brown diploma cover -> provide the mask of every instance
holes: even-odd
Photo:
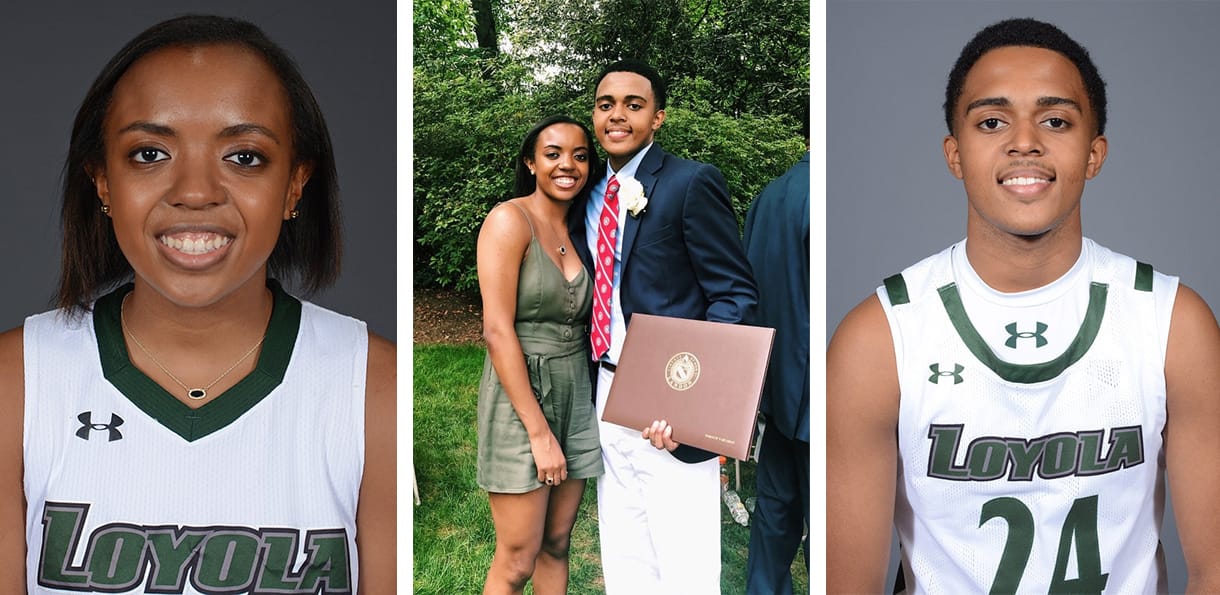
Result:
[[[602,420],[641,431],[655,420],[666,420],[673,428],[673,440],[740,460],[746,458],[753,431],[775,331],[771,328],[640,314],[634,314],[630,322]]]

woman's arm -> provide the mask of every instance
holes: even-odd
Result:
[[[25,539],[25,504],[23,486],[23,438],[24,380],[23,333],[21,327],[0,334],[0,560],[6,560],[8,567],[0,567],[0,593],[24,593],[26,588],[25,575],[26,544]]]
[[[393,593],[396,589],[396,374],[396,345],[370,332],[366,384],[365,413],[365,462],[357,513],[357,542],[360,570],[359,592],[364,593]]]
[[[554,477],[556,485],[566,478],[566,461],[559,445],[551,432],[529,382],[524,356],[514,327],[519,271],[531,237],[529,224],[520,209],[501,206],[493,209],[487,217],[480,231],[477,248],[477,271],[483,303],[483,333],[491,360],[501,384],[529,436],[532,451],[538,471],[538,480],[543,483],[548,476]]]

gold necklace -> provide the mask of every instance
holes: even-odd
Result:
[[[208,390],[228,374],[252,354],[264,341],[265,335],[232,365],[210,383],[201,388],[190,388],[164,366],[138,339],[125,323],[125,307],[128,295],[122,301],[120,309],[120,319],[121,325],[128,335],[144,354],[148,356],[157,367],[187,392],[186,396],[192,400],[201,400],[206,399]]]
[[[556,232],[553,226],[551,226],[548,221],[547,226],[548,228],[559,242],[558,251],[561,256],[566,256],[567,251],[566,248],[566,242],[562,240],[564,236]]]

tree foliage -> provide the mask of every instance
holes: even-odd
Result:
[[[505,8],[504,21],[510,24],[506,35],[522,63],[539,73],[546,74],[574,94],[587,93],[591,81],[604,65],[619,59],[632,58],[648,61],[668,78],[672,87],[697,78],[711,83],[710,94],[697,96],[730,115],[749,113],[757,115],[801,114],[809,101],[809,0],[520,0]],[[673,92],[670,97],[677,106],[696,97]]]
[[[670,82],[668,118],[656,140],[673,154],[714,164],[725,174],[739,219],[763,186],[797,160],[804,149],[798,120],[807,116],[809,85],[807,1],[761,0],[586,0],[523,0],[504,4],[493,0],[415,0],[414,105],[414,283],[476,290],[474,255],[478,228],[491,206],[511,197],[513,159],[527,130],[540,118],[562,112],[590,124],[593,82],[598,70],[614,60],[631,57],[650,61]],[[475,13],[478,6],[492,7],[501,50],[496,56],[478,48]]]
[[[431,61],[464,47],[471,47],[475,43],[473,10],[469,0],[415,0],[413,10],[413,33],[414,45],[413,50],[417,61]]]
[[[478,228],[487,212],[498,202],[512,198],[513,161],[524,136],[533,123],[552,113],[580,113],[571,106],[560,106],[537,100],[520,82],[529,77],[522,68],[501,57],[490,69],[487,61],[471,57],[450,56],[448,69],[414,68],[414,195],[415,281],[417,285],[436,285],[466,290],[475,289],[474,254]]]
[[[745,215],[753,199],[772,180],[798,161],[805,149],[804,141],[793,133],[790,120],[774,116],[754,116],[746,114],[736,118],[714,111],[701,113],[681,108],[671,108],[667,113],[667,120],[657,133],[656,141],[667,150],[679,156],[716,165],[726,178],[739,226],[744,224]]]

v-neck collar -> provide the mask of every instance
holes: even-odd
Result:
[[[277,281],[268,279],[267,285],[273,296],[273,307],[264,342],[254,370],[213,400],[194,410],[176,398],[132,364],[122,331],[120,311],[123,299],[135,286],[129,283],[96,300],[92,316],[104,377],[137,407],[188,442],[192,442],[228,426],[256,405],[282,382],[292,355],[300,324],[302,306],[300,301],[286,293]]]
[[[1065,351],[1055,358],[1039,364],[1015,364],[1002,360],[987,344],[968,317],[955,283],[946,284],[938,289],[942,303],[961,340],[977,359],[1006,381],[1023,384],[1034,384],[1055,378],[1067,368],[1082,358],[1092,345],[1098,334],[1104,315],[1109,285],[1093,281],[1090,286],[1088,306],[1081,325],[1074,339]]]
[[[544,267],[549,266],[561,280],[565,283],[567,287],[573,287],[578,285],[583,282],[583,278],[586,272],[583,262],[579,272],[571,279],[568,279],[561,268],[549,256],[536,236],[531,238],[531,250],[537,253],[537,257],[545,261],[550,264],[539,265]]]

